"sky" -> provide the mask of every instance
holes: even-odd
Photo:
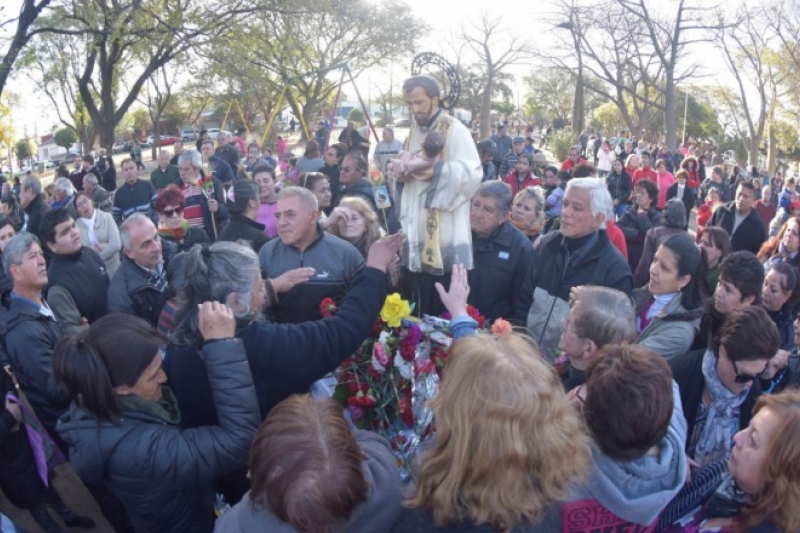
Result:
[[[548,21],[547,2],[526,3],[515,0],[494,0],[490,2],[473,0],[405,0],[415,14],[427,22],[432,31],[423,39],[419,51],[443,52],[443,43],[453,34],[458,34],[462,27],[479,20],[483,11],[489,10],[490,17],[502,17],[503,28],[507,31],[527,35],[536,46],[546,48],[554,37]],[[19,76],[7,86],[20,97],[20,105],[14,109],[14,122],[18,136],[48,133],[57,122],[57,116],[45,97],[37,92],[32,83],[23,76]],[[356,82],[365,100],[377,84],[388,88],[389,68],[373,70],[360,76]],[[513,65],[509,71],[517,77],[517,83],[512,85],[515,101],[524,102],[524,87],[521,78],[535,71],[537,64]],[[395,63],[391,66],[395,87],[399,86],[401,80],[409,74],[410,60]],[[0,3],[16,2],[20,0],[0,0]],[[445,52],[445,56],[452,60],[452,53]],[[376,5],[381,0],[366,0]],[[705,65],[715,64],[706,58]],[[344,90],[354,97],[353,91]],[[712,0],[698,0],[703,3]]]

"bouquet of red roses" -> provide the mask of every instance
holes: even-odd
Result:
[[[428,428],[432,418],[427,412],[420,416],[426,400],[438,391],[438,382],[447,359],[447,351],[438,346],[432,348],[428,334],[433,328],[410,319],[412,307],[396,293],[387,296],[379,318],[374,325],[371,335],[352,356],[346,359],[335,373],[337,384],[333,397],[347,408],[351,421],[360,429],[376,431],[389,438],[402,460],[403,455]],[[330,299],[326,299],[319,305],[323,317],[336,313],[336,304]]]

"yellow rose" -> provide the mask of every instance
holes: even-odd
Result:
[[[381,319],[391,327],[400,327],[402,319],[410,315],[411,311],[408,301],[402,299],[398,293],[394,293],[387,296],[386,300],[380,313]]]

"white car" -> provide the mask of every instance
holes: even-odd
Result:
[[[216,139],[220,132],[224,132],[230,139],[233,135],[232,132],[226,130],[222,130],[219,128],[208,128],[207,132],[209,136],[212,140],[216,140]]]
[[[334,128],[344,128],[347,126],[347,122],[346,118],[340,116],[336,116],[334,120]]]
[[[183,141],[185,142],[198,139],[197,138],[197,133],[192,129],[185,129],[180,132],[180,136]]]

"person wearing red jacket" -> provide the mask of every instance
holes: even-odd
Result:
[[[516,167],[513,171],[509,172],[502,180],[511,187],[512,196],[516,196],[519,191],[525,188],[540,185],[540,179],[534,175],[532,171],[533,165],[533,155],[525,153],[519,155]]]
[[[641,167],[634,172],[632,176],[632,182],[634,189],[639,181],[643,179],[648,179],[655,184],[658,183],[658,179],[656,171],[651,168],[650,161],[650,155],[648,152],[644,152],[640,155],[641,163]]]
[[[568,158],[564,160],[559,170],[566,171],[572,171],[572,169],[582,163],[586,162],[586,159],[580,155],[581,151],[581,145],[577,145],[570,148],[568,154]]]
[[[699,165],[697,159],[693,156],[688,156],[681,162],[681,168],[687,171],[688,175],[686,186],[696,193],[701,183]]]

